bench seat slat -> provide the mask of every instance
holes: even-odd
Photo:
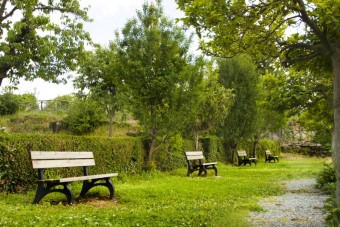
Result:
[[[70,167],[87,166],[93,166],[96,164],[95,163],[94,159],[63,159],[65,160],[59,159],[61,160],[32,160],[32,164],[34,169],[56,168]]]
[[[31,159],[33,160],[37,160],[56,159],[85,159],[94,158],[93,156],[93,152],[64,152],[46,151],[32,151],[31,154]]]
[[[204,166],[212,165],[216,165],[218,163],[216,162],[212,162],[210,163],[203,163]]]
[[[116,176],[118,176],[118,173],[109,173],[111,174],[106,174],[92,175],[86,176],[72,177],[66,178],[54,179],[38,180],[38,182],[55,183],[64,183],[76,181],[81,181],[88,180],[99,179],[108,178]]]

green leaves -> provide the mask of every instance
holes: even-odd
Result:
[[[8,77],[12,83],[17,83],[21,77],[30,80],[37,78],[41,78],[48,81],[59,82],[58,76],[66,73],[70,70],[74,70],[81,60],[84,50],[84,42],[90,42],[90,36],[83,30],[82,21],[89,21],[86,9],[81,9],[78,0],[62,0],[58,1],[14,1],[16,2],[4,1],[1,8],[8,9],[1,12],[0,35],[1,40],[0,47],[0,52],[1,56],[0,63],[0,85],[3,78]],[[54,23],[51,20],[54,16],[60,19]],[[21,16],[13,18],[14,13]]]

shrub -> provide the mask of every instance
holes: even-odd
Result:
[[[8,92],[1,95],[0,96],[0,115],[6,115],[15,114],[19,109],[19,96]]]
[[[336,187],[336,179],[335,172],[333,164],[325,164],[324,168],[317,177],[317,183],[316,187],[329,194],[334,194]]]
[[[65,127],[68,130],[77,135],[81,135],[86,133],[93,132],[95,128],[101,125],[101,121],[104,117],[104,110],[95,102],[91,100],[78,100],[71,104],[68,112],[68,116],[64,119]]]

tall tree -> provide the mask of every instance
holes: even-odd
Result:
[[[235,95],[233,104],[230,109],[230,113],[226,118],[223,125],[219,128],[219,133],[223,139],[226,150],[231,150],[232,158],[233,161],[235,150],[239,142],[243,139],[249,139],[257,132],[257,123],[258,115],[257,108],[258,88],[259,76],[255,66],[247,56],[241,56],[230,59],[220,59],[219,64],[219,79],[222,85],[226,88],[234,90]]]
[[[335,166],[337,178],[336,195],[336,203],[340,206],[340,29],[340,5],[338,0],[330,0],[326,1],[320,0],[265,0],[261,1],[251,0],[247,1],[243,0],[218,0],[214,1],[198,0],[176,0],[180,8],[185,11],[186,16],[184,22],[195,27],[198,34],[202,37],[209,37],[202,44],[202,48],[209,53],[225,57],[229,57],[245,52],[255,56],[258,62],[262,63],[271,58],[279,58],[284,65],[304,69],[308,68],[312,71],[333,71],[333,95],[334,127],[332,139],[332,148],[336,162]]]
[[[20,78],[31,80],[35,78],[41,78],[47,81],[60,82],[58,76],[76,68],[83,52],[86,42],[90,40],[89,34],[83,31],[82,21],[89,21],[87,14],[87,9],[81,9],[78,0],[51,0],[47,1],[37,0],[24,0],[18,1],[4,0],[0,2],[0,86],[4,78],[8,78],[12,83],[17,83]],[[59,20],[50,19],[58,17]]]
[[[191,73],[191,77],[196,78],[202,78],[198,83],[193,83],[186,95],[187,99],[185,104],[188,108],[187,112],[188,114],[186,122],[187,126],[194,135],[195,145],[195,149],[199,150],[199,137],[207,133],[211,133],[215,132],[216,128],[222,124],[226,118],[233,103],[234,94],[232,89],[225,88],[218,80],[218,71],[213,67],[214,61],[209,62],[203,61],[201,65],[201,70],[195,70]]]
[[[79,72],[80,74],[74,81],[74,86],[80,89],[80,93],[84,94],[84,91],[88,89],[90,97],[100,103],[106,111],[109,117],[109,136],[112,136],[113,132],[113,119],[117,110],[123,105],[122,97],[123,95],[119,91],[119,87],[122,87],[122,83],[120,80],[119,66],[120,62],[117,53],[117,49],[113,42],[108,48],[103,48],[97,45],[95,52],[87,52],[84,62],[80,66]]]
[[[142,6],[142,10],[137,10],[137,17],[128,21],[122,30],[122,34],[116,38],[117,43],[120,48],[120,57],[125,70],[122,70],[123,82],[129,91],[131,111],[135,117],[145,129],[150,140],[148,152],[146,156],[147,162],[151,162],[153,154],[159,145],[159,137],[164,141],[168,139],[172,132],[177,131],[179,126],[184,122],[178,119],[186,114],[181,112],[183,106],[179,100],[181,92],[187,88],[187,75],[184,71],[188,64],[189,60],[188,47],[189,49],[190,40],[186,38],[182,28],[175,26],[173,22],[164,17],[161,5],[161,1],[157,1],[156,5],[146,3]]]

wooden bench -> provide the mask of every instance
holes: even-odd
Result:
[[[217,176],[217,169],[215,165],[217,165],[217,162],[205,163],[204,164],[204,159],[203,152],[201,151],[188,151],[190,152],[185,152],[188,170],[187,172],[187,176],[189,176],[195,171],[199,171],[198,175],[200,176],[202,173],[203,172],[205,177],[207,174],[207,170],[209,169],[213,169],[215,173],[215,176]]]
[[[248,164],[251,166],[251,163],[255,163],[255,167],[256,166],[257,160],[256,158],[251,158],[247,157],[247,154],[245,150],[239,150],[237,151],[238,155],[238,166],[241,166],[243,163],[244,167],[247,163]]]
[[[277,159],[278,163],[279,161],[279,160],[278,156],[272,155],[270,150],[266,150],[265,153],[265,162],[269,162],[273,160],[275,163]]]
[[[33,169],[37,169],[38,173],[38,179],[37,183],[38,185],[35,197],[33,201],[34,204],[39,203],[40,200],[48,194],[52,192],[59,192],[64,194],[67,198],[68,203],[72,203],[74,199],[74,196],[68,184],[75,181],[82,181],[83,183],[81,192],[79,197],[82,197],[92,188],[96,186],[105,186],[109,189],[110,195],[110,199],[113,199],[115,188],[114,190],[114,186],[110,180],[111,177],[118,176],[118,174],[114,173],[95,175],[89,175],[88,167],[96,165],[93,156],[93,152],[56,152],[52,151],[48,152],[44,151],[31,151],[31,157]],[[44,169],[61,168],[65,168],[67,167],[83,167],[83,176],[70,177],[66,178],[52,179],[44,179]],[[63,188],[56,188],[56,186],[63,186]]]

